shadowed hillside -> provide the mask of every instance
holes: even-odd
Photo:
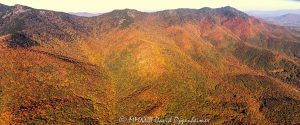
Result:
[[[147,13],[129,9],[117,10],[94,17],[81,17],[59,12],[35,9],[21,5],[11,6],[0,5],[0,114],[0,124],[106,124],[131,124],[125,122],[119,123],[119,116],[157,116],[164,118],[178,116],[186,118],[210,119],[209,124],[295,124],[300,123],[300,83],[300,52],[300,34],[285,27],[272,25],[248,15],[231,7],[216,8],[166,10],[152,13]]]

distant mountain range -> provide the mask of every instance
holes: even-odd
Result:
[[[70,14],[79,16],[88,17],[92,17],[101,15],[101,13],[94,13],[82,12],[78,12],[76,13],[70,12]]]
[[[268,11],[246,11],[246,13],[252,16],[254,16],[260,18],[264,18],[277,17],[288,14],[296,14],[300,15],[300,9],[296,10],[284,10]]]
[[[250,11],[245,13],[249,13],[247,14],[254,16],[268,22],[269,23],[277,25],[286,26],[293,30],[300,31],[300,10],[279,10],[277,11]]]
[[[276,17],[262,18],[265,20],[273,24],[281,25],[283,26],[287,26],[300,27],[300,15],[296,14],[287,14],[280,16]]]
[[[10,6],[0,4],[0,124],[83,124],[90,125],[113,124],[132,124],[131,121],[119,121],[134,116],[144,116],[166,118],[179,117],[185,119],[208,119],[210,124],[264,124],[268,125],[277,124],[300,124],[300,33],[287,27],[268,23],[231,7],[191,9],[182,9],[166,10],[148,13],[131,9],[117,10],[92,17],[83,17],[61,12],[42,10],[20,5]]]

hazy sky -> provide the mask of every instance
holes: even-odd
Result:
[[[93,12],[91,13],[100,12],[107,12],[116,9],[122,9],[126,8],[135,9],[142,11],[154,11],[167,9],[184,8],[195,8],[210,7],[214,8],[226,6],[231,6],[243,11],[256,10],[267,10],[265,11],[271,10],[294,9],[300,9],[300,0],[0,0],[0,3],[8,5],[12,5],[19,4],[26,5],[34,8],[68,12]]]

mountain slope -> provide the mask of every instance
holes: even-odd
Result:
[[[185,118],[209,119],[211,124],[295,124],[300,122],[299,115],[300,104],[299,82],[300,34],[281,26],[271,25],[230,7],[226,7],[215,9],[208,8],[167,10],[153,13],[146,13],[131,9],[117,10],[91,18],[74,16],[64,13],[35,9],[19,5],[10,7],[3,4],[0,8],[1,54],[0,67],[0,108],[1,112],[0,123],[7,124],[116,124],[120,116],[158,116],[163,118],[178,116]],[[125,122],[120,124],[130,124]]]

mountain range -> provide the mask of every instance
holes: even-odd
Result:
[[[95,13],[81,12],[76,12],[78,13],[70,12],[72,13],[68,13],[70,14],[78,16],[89,17],[93,17],[101,15],[101,13]]]
[[[282,10],[266,11],[246,11],[246,13],[252,16],[254,16],[260,18],[266,18],[277,17],[288,14],[298,14],[299,16],[300,12],[300,9],[285,9],[287,10]]]
[[[83,17],[72,15],[67,13],[36,9],[21,5],[7,6],[0,3],[0,124],[92,124],[132,124],[128,122],[120,122],[119,117],[142,116],[157,116],[164,118],[178,116],[182,118],[188,118],[209,119],[209,124],[300,124],[300,33],[287,27],[268,23],[228,6],[220,8],[182,9],[167,10],[148,13],[131,9],[117,10],[92,17]]]
[[[277,25],[285,26],[289,27],[294,30],[299,31],[300,31],[300,15],[296,14],[287,14],[280,16],[276,17],[272,17],[262,18],[264,20],[268,22],[269,23]]]

